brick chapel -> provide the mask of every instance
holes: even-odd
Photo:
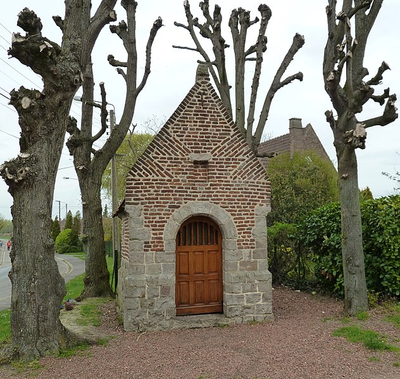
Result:
[[[127,175],[125,199],[118,212],[122,225],[121,267],[119,271],[118,296],[119,309],[123,316],[124,328],[128,331],[141,331],[242,323],[272,319],[272,292],[271,275],[268,270],[266,217],[270,209],[270,185],[264,168],[252,151],[226,110],[210,82],[207,66],[199,65],[193,87]]]

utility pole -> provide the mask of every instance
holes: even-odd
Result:
[[[115,212],[117,211],[118,203],[117,175],[116,163],[115,154],[111,161],[111,184],[112,206],[112,236],[113,254],[114,262],[115,284],[115,288],[117,288],[118,282],[118,271],[120,264],[119,255],[120,249],[119,222],[118,217],[114,216]],[[115,125],[115,113],[113,109],[110,109],[110,134],[111,134]]]
[[[58,210],[59,216],[59,222],[61,222],[61,201],[57,200],[55,201],[58,202],[59,206],[59,212]]]

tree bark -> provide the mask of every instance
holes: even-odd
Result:
[[[90,297],[100,297],[111,296],[113,292],[110,286],[110,278],[106,263],[104,241],[104,233],[102,219],[101,192],[101,182],[103,170],[100,169],[91,171],[90,175],[83,175],[80,181],[81,194],[83,207],[83,240],[84,244],[86,265],[85,266],[84,289],[80,296],[81,298]]]
[[[343,142],[344,130],[348,129],[350,125],[341,125],[339,120],[336,128],[334,144],[336,148],[338,164],[338,174],[339,194],[341,209],[342,251],[344,283],[344,292],[345,296],[344,307],[345,312],[350,315],[355,315],[360,312],[368,309],[368,302],[362,236],[362,224],[359,195],[358,174],[356,154],[355,149],[349,146]],[[353,120],[353,127],[357,123]]]
[[[43,77],[43,91],[28,90],[23,87],[16,91],[11,91],[11,103],[19,114],[19,124],[21,128],[20,151],[18,157],[0,166],[0,172],[7,184],[13,199],[12,213],[13,219],[13,245],[11,257],[12,265],[10,276],[12,285],[11,308],[11,333],[10,356],[24,360],[30,360],[43,355],[57,352],[61,347],[73,342],[72,336],[62,325],[59,318],[60,307],[65,291],[65,283],[58,270],[54,255],[54,243],[51,237],[51,214],[55,181],[69,118],[70,107],[74,95],[82,82],[82,68],[89,57],[98,34],[103,26],[114,19],[115,15],[112,10],[116,0],[103,0],[94,17],[90,19],[90,0],[65,0],[66,14],[64,21],[58,16],[54,19],[63,32],[63,42],[60,46],[42,36],[42,23],[35,13],[26,8],[18,15],[18,24],[26,33],[25,37],[15,33],[9,54]],[[86,29],[84,20],[92,20]]]

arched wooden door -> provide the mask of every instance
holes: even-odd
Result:
[[[223,291],[222,268],[222,240],[221,233],[218,227],[211,219],[204,217],[193,217],[183,223],[177,235],[176,242],[176,311],[177,315],[199,314],[210,313],[222,313],[222,295]]]

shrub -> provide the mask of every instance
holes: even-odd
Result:
[[[56,250],[59,254],[73,253],[82,251],[82,245],[79,239],[75,239],[73,231],[70,229],[64,229],[57,237],[55,242]]]
[[[390,296],[400,296],[400,196],[396,195],[367,201],[361,203],[363,242],[366,272],[366,277],[368,290]],[[303,243],[314,253],[315,267],[315,273],[325,287],[339,296],[343,296],[343,271],[341,249],[341,238],[340,207],[337,202],[320,208],[307,218],[302,226],[300,234],[303,239]]]
[[[363,240],[365,255],[365,260],[368,274],[367,277],[367,286],[372,290],[390,295],[400,296],[400,195],[385,197],[372,201],[367,201],[362,204]]]
[[[339,203],[333,203],[326,206],[316,209],[304,222],[299,230],[299,238],[301,238],[304,246],[308,248],[313,253],[312,258],[315,264],[315,275],[317,280],[323,288],[340,296],[343,296],[343,273],[341,249],[341,236],[340,207]]]

